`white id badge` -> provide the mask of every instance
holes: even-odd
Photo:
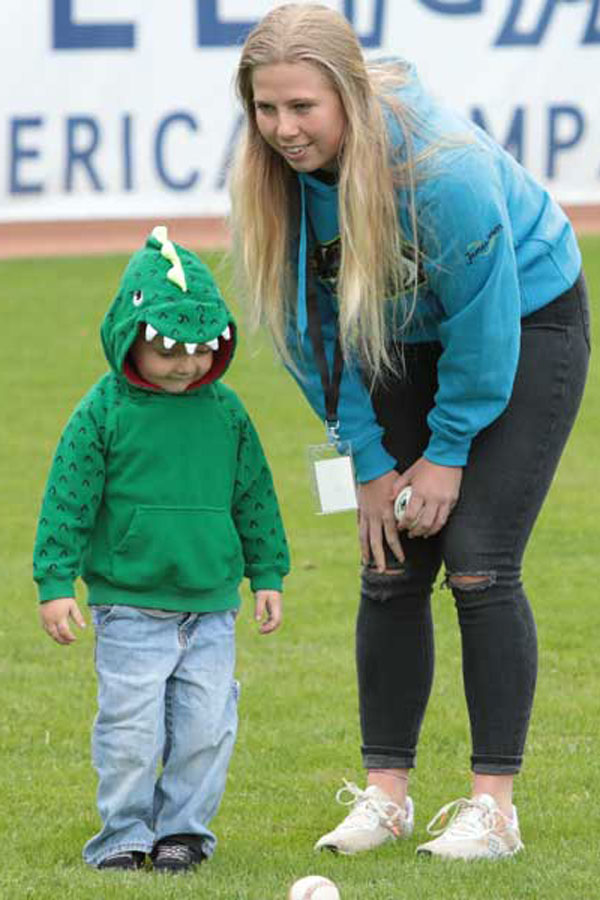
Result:
[[[317,514],[327,514],[357,509],[357,500],[354,474],[351,456],[347,454],[340,455],[336,449],[330,444],[313,445],[308,448],[310,465],[311,479],[317,503]]]

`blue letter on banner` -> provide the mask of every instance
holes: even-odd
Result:
[[[539,45],[542,41],[551,18],[555,7],[564,0],[547,0],[543,9],[536,27],[530,31],[518,31],[515,27],[517,19],[524,6],[524,0],[512,0],[512,6],[509,12],[505,23],[495,42],[496,46]]]
[[[358,35],[364,47],[376,47],[381,46],[382,40],[384,0],[373,0],[374,12],[374,20],[372,30],[368,33]],[[356,31],[354,7],[355,5],[354,0],[344,0],[344,14]]]
[[[133,171],[132,148],[132,117],[130,113],[123,116],[122,123],[123,157],[123,165],[124,169],[123,176],[123,187],[125,191],[131,191],[133,188]]]
[[[598,25],[598,15],[600,8],[600,0],[594,0],[590,11],[590,15],[582,43],[585,45],[590,44],[595,44],[600,43],[600,28]]]
[[[223,22],[219,19],[216,7],[216,0],[196,0],[198,32],[198,46],[215,46],[240,45],[245,39],[249,31],[257,24],[257,20]],[[383,15],[385,0],[372,0],[374,8],[374,22],[371,31],[367,34],[360,36],[363,46],[369,47],[381,46]],[[350,23],[354,25],[354,12],[355,0],[344,0],[344,12]],[[481,0],[462,0],[461,6],[481,6]]]
[[[551,106],[549,112],[549,136],[548,159],[546,173],[548,177],[554,177],[555,173],[555,159],[559,152],[572,147],[578,143],[584,132],[584,119],[582,113],[577,107],[571,106]],[[575,125],[574,131],[571,137],[565,140],[559,140],[557,136],[558,124],[559,118],[564,115],[570,117],[573,121]]]
[[[20,180],[18,168],[21,159],[36,159],[40,155],[37,149],[20,147],[19,136],[21,129],[30,128],[39,128],[43,123],[41,116],[31,118],[17,118],[12,120],[10,124],[10,185],[9,189],[11,194],[24,194],[39,193],[43,191],[43,183],[25,183]]]
[[[73,0],[53,0],[53,49],[108,49],[123,48],[128,49],[134,47],[134,24],[78,24],[72,21],[72,10]]]
[[[190,190],[198,180],[199,174],[197,170],[190,173],[188,177],[184,179],[176,180],[167,173],[164,161],[164,142],[167,131],[174,122],[182,122],[189,126],[192,131],[196,132],[198,129],[197,124],[193,117],[186,113],[180,112],[170,114],[161,123],[158,129],[155,142],[155,158],[156,166],[159,176],[166,186],[173,190],[180,191]]]
[[[219,20],[216,8],[216,0],[196,0],[198,35],[198,46],[223,46],[241,44],[251,29],[256,24],[258,20],[225,22]]]
[[[99,127],[95,118],[86,116],[79,117],[68,117],[67,122],[67,161],[64,186],[66,192],[73,192],[73,172],[76,164],[81,164],[87,171],[95,191],[103,191],[102,185],[89,159],[95,151],[99,141]],[[81,149],[75,147],[77,132],[81,126],[89,132],[89,139],[86,146]]]

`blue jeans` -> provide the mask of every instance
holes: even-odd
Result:
[[[103,827],[86,845],[83,852],[85,861],[94,866],[115,853],[132,850],[150,852],[157,841],[172,835],[186,835],[200,845],[205,856],[213,854],[217,839],[208,827],[221,801],[237,729],[237,704],[238,686],[234,678],[235,654],[235,611],[200,614],[183,613],[161,618],[130,606],[91,607],[96,633],[96,667],[98,683],[98,712],[94,724],[92,744],[93,762],[98,774],[98,805]]]
[[[443,562],[454,598],[461,632],[464,687],[471,727],[473,772],[485,774],[515,774],[520,770],[534,695],[537,671],[537,640],[533,615],[520,578],[524,551],[578,411],[586,378],[590,348],[589,313],[585,283],[582,277],[567,293],[521,321],[521,355],[511,399],[503,414],[475,438],[463,476],[459,501],[442,532],[430,538],[401,539],[407,560],[398,574],[379,574],[369,567],[363,573],[356,646],[364,764],[366,768],[413,768],[418,738],[432,684],[434,665],[434,645],[430,600],[433,583]],[[384,442],[401,473],[420,457],[429,440],[427,417],[437,390],[436,363],[442,348],[436,344],[406,346],[404,375],[376,389],[373,400],[377,416],[385,431]],[[479,582],[461,586],[452,582],[452,576],[478,576]],[[399,566],[387,547],[388,567]]]

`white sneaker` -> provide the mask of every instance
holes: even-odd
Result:
[[[376,848],[387,842],[410,836],[414,826],[414,810],[412,800],[407,796],[404,810],[395,803],[377,785],[372,785],[362,790],[352,783],[344,780],[344,786],[336,793],[336,799],[340,804],[353,807],[348,815],[336,828],[319,839],[315,845],[316,850],[326,849],[342,854],[351,854]]]
[[[445,805],[427,826],[427,832],[437,837],[417,847],[417,854],[456,859],[494,859],[513,855],[523,849],[516,810],[514,806],[512,821],[501,812],[494,798],[487,794],[480,794],[469,800],[462,798]]]

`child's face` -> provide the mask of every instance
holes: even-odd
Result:
[[[131,356],[139,374],[144,380],[161,388],[166,392],[176,394],[182,393],[193,383],[201,380],[209,371],[213,362],[213,351],[205,344],[198,344],[194,353],[190,355],[183,344],[177,343],[170,349],[164,348],[162,336],[158,335],[150,342],[146,341],[144,336],[139,334],[131,348]]]

